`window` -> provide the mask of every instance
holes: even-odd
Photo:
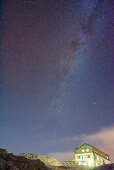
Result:
[[[91,151],[89,150],[91,149],[86,149],[87,152]]]
[[[90,158],[90,155],[84,155],[84,158]]]
[[[82,152],[85,152],[85,149],[81,149]]]
[[[82,157],[79,155],[77,155],[77,159],[80,159]]]
[[[88,158],[88,155],[84,155],[84,158]]]
[[[99,158],[100,157],[96,156],[96,159],[99,160]]]

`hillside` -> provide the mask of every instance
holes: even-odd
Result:
[[[39,160],[31,160],[24,157],[18,156],[16,156],[11,153],[6,153],[8,152],[4,149],[0,149],[0,170],[50,170],[50,168],[47,168],[47,167],[44,163]]]
[[[16,155],[19,156],[23,156],[28,159],[35,160],[40,159],[43,163],[44,161],[45,165],[50,166],[62,166],[62,165],[59,161],[54,158],[49,157],[42,155],[34,153],[20,153]]]

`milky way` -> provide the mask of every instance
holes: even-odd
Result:
[[[0,144],[12,152],[17,152],[21,151],[30,152],[40,152],[44,153],[53,152],[67,151],[71,150],[74,144],[54,145],[54,141],[61,138],[78,135],[85,133],[90,133],[95,132],[102,127],[108,126],[113,124],[112,115],[113,117],[113,101],[114,97],[112,94],[113,89],[112,82],[113,75],[112,58],[112,1],[101,0],[82,0],[84,1],[68,0],[17,0],[19,1],[11,0],[13,1],[7,0],[2,3],[2,46],[2,100],[1,121],[0,125],[2,130],[2,139]],[[76,145],[80,144],[79,140]]]

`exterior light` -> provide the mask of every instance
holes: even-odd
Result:
[[[88,161],[88,166],[92,166],[93,165],[91,161]]]
[[[96,163],[96,166],[98,166],[98,163]]]

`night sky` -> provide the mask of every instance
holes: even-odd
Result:
[[[47,155],[61,153],[59,154],[72,152],[78,147],[85,142],[96,145],[100,147],[104,139],[102,134],[112,132],[110,136],[110,141],[114,141],[114,89],[113,44],[113,16],[112,14],[113,0],[26,0],[3,0],[1,4],[1,60],[1,74],[0,84],[1,91],[0,106],[0,147],[4,148],[13,153],[28,152],[38,153]],[[101,144],[96,138],[96,141],[87,140],[89,137],[101,133]],[[106,142],[103,149],[107,151],[112,156],[114,162],[114,156],[110,149],[106,149],[110,143]]]

